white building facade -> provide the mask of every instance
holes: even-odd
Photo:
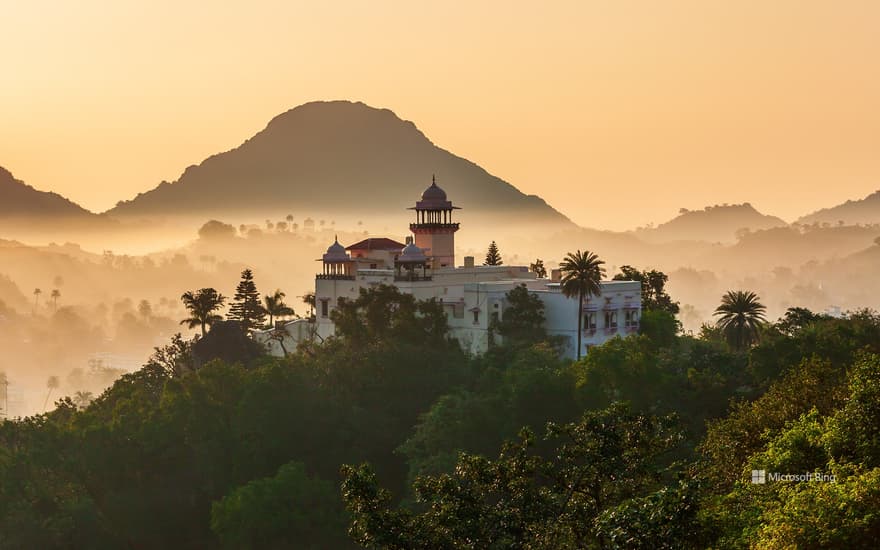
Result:
[[[300,319],[276,332],[275,338],[284,337],[284,350],[291,351],[302,338],[313,337],[324,339],[336,333],[331,313],[342,299],[356,300],[361,289],[392,285],[420,300],[435,299],[442,304],[447,316],[451,333],[466,351],[475,354],[484,353],[489,347],[489,328],[492,318],[503,319],[508,303],[505,295],[517,286],[524,285],[543,302],[548,335],[563,336],[565,357],[575,358],[577,354],[578,315],[583,315],[582,355],[590,348],[616,336],[625,336],[637,332],[641,313],[641,287],[639,281],[607,281],[601,283],[601,294],[586,301],[582,311],[578,313],[578,301],[561,294],[559,280],[538,278],[525,266],[475,266],[472,256],[464,258],[463,266],[455,266],[454,235],[460,225],[451,219],[455,208],[434,181],[415,205],[417,221],[409,226],[415,237],[404,243],[385,238],[370,238],[346,247],[335,241],[320,260],[322,268],[315,281],[315,320],[312,328],[304,327]],[[273,354],[284,354],[278,342],[272,343],[266,334],[257,334],[258,339],[267,342]]]

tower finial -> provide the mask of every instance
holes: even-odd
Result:
[[[436,178],[435,174],[432,174],[432,185],[436,185]]]
[[[338,234],[336,234],[335,237],[335,242],[338,243]]]

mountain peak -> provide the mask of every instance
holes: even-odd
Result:
[[[233,150],[218,154],[188,168],[175,183],[161,185],[109,211],[116,216],[210,215],[281,212],[351,213],[358,216],[402,215],[430,181],[431,174],[436,174],[453,200],[475,214],[484,213],[513,222],[516,216],[573,227],[570,221],[539,198],[528,196],[473,163],[436,146],[412,122],[403,120],[390,110],[350,101],[317,101],[298,106],[273,118],[264,129]]]

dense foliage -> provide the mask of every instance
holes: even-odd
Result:
[[[669,277],[663,272],[656,270],[645,270],[641,271],[629,265],[622,265],[619,273],[613,276],[612,280],[625,281],[639,281],[642,285],[642,307],[647,310],[664,311],[677,315],[681,309],[679,303],[673,300],[666,290],[666,286]]]
[[[510,293],[496,344],[484,356],[468,357],[450,336],[441,304],[416,300],[389,287],[379,287],[341,304],[333,314],[339,334],[322,342],[312,342],[278,360],[249,347],[240,330],[220,321],[194,344],[178,338],[83,409],[66,398],[51,413],[0,424],[0,548],[349,548],[702,548],[870,547],[880,534],[880,318],[867,311],[836,319],[796,309],[777,323],[759,326],[760,338],[752,348],[731,346],[721,331],[706,330],[700,338],[678,334],[674,314],[661,310],[645,311],[640,333],[595,347],[580,361],[562,360],[540,329],[543,312],[524,288]],[[786,474],[818,473],[827,481],[780,481],[752,484],[752,470]]]

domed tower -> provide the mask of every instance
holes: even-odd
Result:
[[[415,246],[427,252],[432,269],[447,267],[455,267],[454,234],[459,228],[459,223],[452,223],[452,210],[460,209],[447,200],[446,193],[436,184],[436,180],[432,176],[432,184],[422,193],[421,198],[412,209],[416,211],[417,222],[410,225],[410,230],[415,236]]]
[[[323,273],[318,275],[318,278],[333,279],[348,279],[353,278],[352,263],[351,258],[343,246],[339,243],[337,238],[320,260],[323,264]]]
[[[412,237],[406,237],[407,243],[395,261],[396,275],[396,280],[407,280],[411,281],[422,280],[430,280],[427,270],[428,268],[428,260],[423,251],[413,243]]]

